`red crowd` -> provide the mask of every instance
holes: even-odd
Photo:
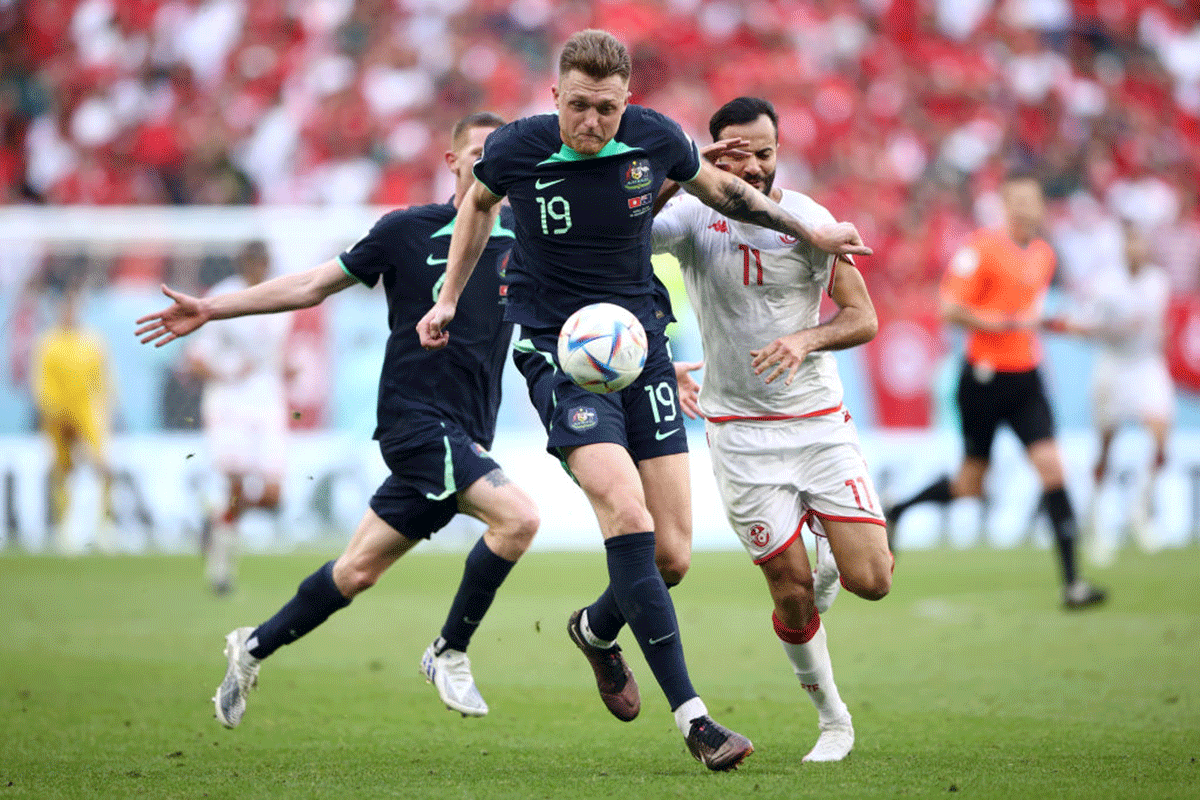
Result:
[[[1071,233],[1102,218],[1129,217],[1151,229],[1178,293],[1200,291],[1200,210],[1195,165],[1200,162],[1200,12],[1196,3],[1149,0],[624,0],[592,3],[534,0],[40,0],[0,5],[0,203],[98,204],[419,203],[450,196],[440,159],[449,125],[468,110],[491,109],[510,117],[549,109],[557,47],[571,32],[588,26],[609,29],[626,42],[634,56],[633,100],[669,114],[703,142],[711,110],[736,95],[757,94],[773,100],[781,115],[780,182],[812,194],[840,218],[854,221],[877,251],[866,272],[881,315],[927,311],[950,254],[968,231],[995,218],[997,181],[1014,165],[1036,170],[1054,203],[1054,228]],[[1057,246],[1087,248],[1087,237],[1065,237]],[[1064,261],[1086,262],[1080,254],[1064,253]]]

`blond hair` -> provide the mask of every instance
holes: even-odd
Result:
[[[631,58],[627,49],[617,38],[607,31],[592,29],[587,29],[572,35],[563,46],[559,61],[559,77],[573,70],[577,70],[596,80],[602,80],[617,74],[626,82],[630,79],[632,68]]]

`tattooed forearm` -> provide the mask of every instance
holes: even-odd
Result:
[[[723,214],[733,219],[788,233],[796,233],[794,220],[783,212],[779,206],[768,200],[766,196],[741,181],[729,181],[714,198],[713,208]]]
[[[493,487],[500,487],[512,483],[503,472],[498,468],[491,471],[483,476]]]

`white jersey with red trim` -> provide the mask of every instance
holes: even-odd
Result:
[[[204,385],[204,403],[223,409],[255,405],[285,408],[285,373],[288,360],[287,345],[292,323],[292,314],[251,315],[218,321],[202,328],[190,343],[190,356],[203,362],[207,369],[214,374]],[[214,285],[210,291],[209,296],[247,289],[247,282],[239,275],[234,275]]]
[[[735,222],[688,195],[661,211],[653,223],[654,252],[669,252],[679,259],[688,294],[698,319],[707,366],[699,399],[701,411],[709,420],[744,419],[785,419],[820,414],[840,407],[844,393],[832,352],[812,352],[802,362],[790,386],[780,377],[769,384],[753,371],[751,350],[758,350],[778,338],[819,324],[821,293],[830,291],[834,272],[834,257],[806,243],[764,227]],[[780,205],[812,226],[836,221],[830,212],[805,194],[783,189]]]

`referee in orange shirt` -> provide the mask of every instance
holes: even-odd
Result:
[[[924,502],[948,503],[955,498],[981,496],[994,436],[1000,424],[1005,422],[1022,442],[1043,486],[1041,502],[1051,521],[1064,580],[1063,602],[1066,608],[1082,608],[1103,603],[1107,593],[1079,578],[1076,566],[1076,520],[1065,490],[1062,460],[1056,443],[1053,416],[1038,368],[1042,358],[1041,343],[1036,332],[1041,321],[1043,301],[1057,262],[1050,246],[1038,236],[1046,212],[1040,184],[1030,175],[1015,173],[1007,177],[1001,189],[1005,215],[1004,228],[977,231],[954,257],[941,286],[942,318],[969,331],[966,358],[956,395],[966,456],[955,478],[943,477],[909,499],[887,509],[889,528],[894,531],[901,515],[912,505]]]

